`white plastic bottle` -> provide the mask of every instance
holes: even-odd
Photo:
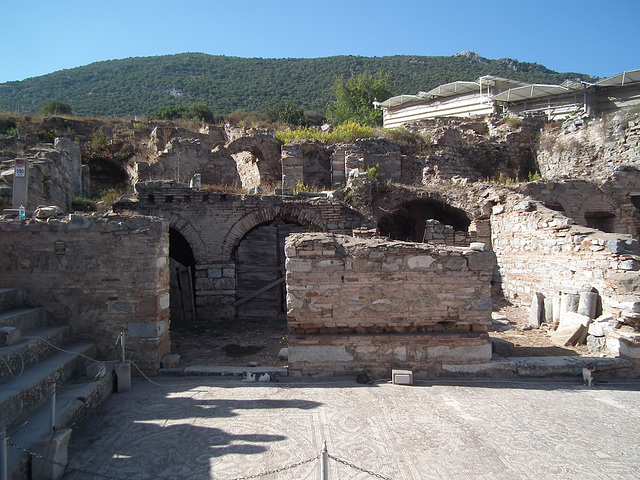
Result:
[[[22,205],[20,205],[18,215],[20,220],[24,220],[25,218],[26,210],[25,212],[25,207]]]

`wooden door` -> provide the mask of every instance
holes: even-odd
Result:
[[[237,252],[236,279],[236,315],[240,317],[273,319],[286,313],[285,289],[284,278],[285,274],[284,263],[284,241],[289,233],[306,231],[306,228],[297,224],[286,222],[280,219],[275,219],[271,224],[258,226],[246,235],[239,245]]]

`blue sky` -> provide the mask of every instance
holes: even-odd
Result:
[[[540,64],[559,72],[578,72],[604,77],[640,67],[640,0],[577,1],[519,0],[488,2],[460,0],[440,1],[422,0],[323,0],[319,1],[297,0],[185,0],[179,1],[149,0],[0,0],[0,83],[28,78],[104,60],[192,52],[242,57],[283,58],[310,58],[340,55],[380,56],[397,55],[449,56],[467,50],[495,59],[507,57]]]

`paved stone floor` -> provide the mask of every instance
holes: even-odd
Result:
[[[132,392],[115,394],[102,411],[84,429],[73,433],[68,453],[72,466],[121,479],[233,479],[256,475],[310,459],[318,455],[325,440],[330,454],[379,476],[375,477],[330,458],[329,479],[391,478],[396,479],[640,479],[640,383],[618,381],[587,388],[577,379],[562,381],[421,381],[409,387],[389,384],[360,385],[351,379],[284,379],[277,383],[246,383],[234,378],[206,377],[158,378],[156,386],[142,379],[134,380]],[[274,479],[319,479],[319,461],[315,460],[300,466],[257,478]],[[64,475],[65,480],[101,478],[75,472]]]

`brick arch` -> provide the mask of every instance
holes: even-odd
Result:
[[[422,194],[416,193],[407,193],[391,198],[387,198],[384,203],[378,202],[381,207],[376,208],[377,213],[376,218],[379,234],[397,240],[417,242],[424,241],[425,230],[428,220],[435,219],[444,224],[451,225],[455,231],[468,233],[473,217],[467,210],[449,202],[445,197],[437,193],[426,192]]]
[[[265,208],[251,213],[243,217],[234,224],[225,238],[222,250],[222,256],[230,259],[234,249],[249,231],[260,224],[274,220],[276,218],[281,218],[299,223],[308,227],[313,231],[327,231],[327,223],[317,214],[309,210],[301,210],[283,205]]]
[[[191,221],[181,216],[174,213],[172,213],[166,217],[169,222],[169,226],[181,234],[190,245],[197,263],[204,263],[203,256],[207,250],[206,245],[198,229],[197,229],[192,225]]]
[[[465,214],[469,220],[474,220],[475,216],[465,208],[469,204],[465,202],[459,202],[464,204],[462,205],[444,196],[437,192],[408,192],[402,195],[382,198],[376,201],[374,207],[374,212],[375,220],[378,221],[383,216],[394,210],[401,205],[417,200],[422,200],[442,203],[453,209],[459,210]]]
[[[257,166],[260,177],[261,184],[268,184],[273,183],[280,179],[281,174],[280,159],[280,151],[279,147],[275,141],[269,142],[261,138],[251,137],[243,137],[229,143],[225,148],[229,155],[232,156],[242,152],[247,152],[254,156],[257,160]]]

